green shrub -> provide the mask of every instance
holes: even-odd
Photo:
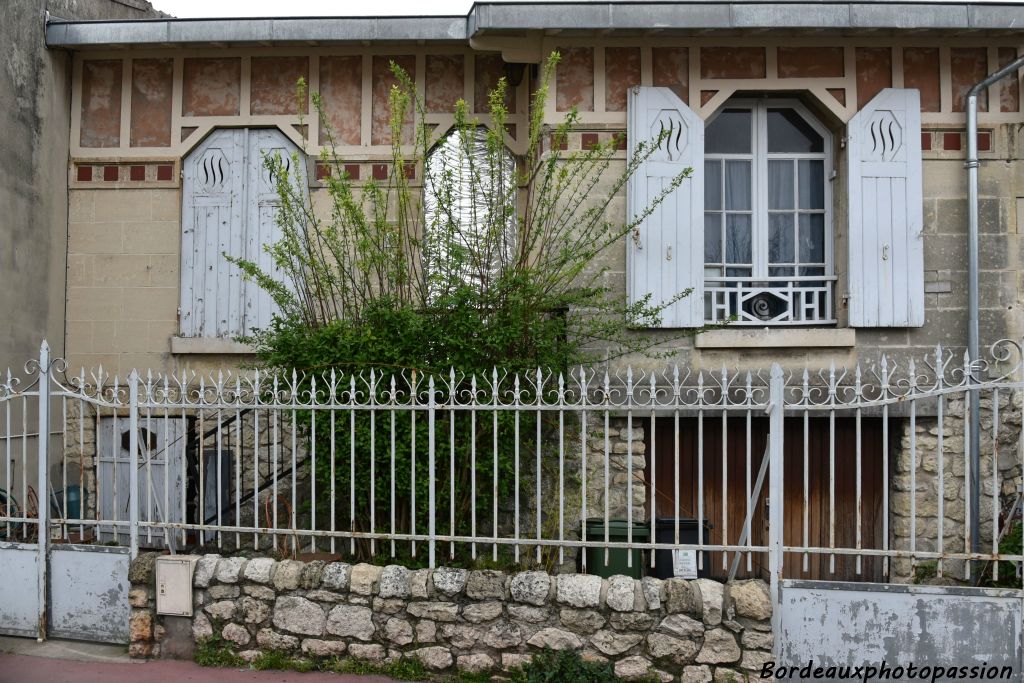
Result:
[[[585,661],[577,652],[570,650],[556,650],[546,649],[534,655],[530,661],[520,668],[511,671],[511,683],[613,683],[618,681],[611,664],[605,662]]]
[[[194,661],[201,666],[208,667],[237,667],[244,666],[245,662],[235,652],[220,636],[214,635],[197,641],[194,652]]]

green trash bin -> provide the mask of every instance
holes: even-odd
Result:
[[[638,579],[642,578],[643,562],[643,549],[609,548],[607,565],[605,562],[605,551],[603,547],[590,543],[603,543],[605,536],[605,520],[601,518],[592,518],[585,521],[587,547],[585,548],[586,572],[606,578],[615,575],[625,575]],[[628,534],[629,522],[624,519],[610,519],[608,523],[608,542],[628,542]],[[634,521],[632,531],[632,543],[648,543],[650,529],[649,525]]]

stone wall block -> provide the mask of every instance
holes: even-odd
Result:
[[[251,559],[246,565],[243,575],[244,579],[247,581],[259,584],[270,584],[276,564],[276,561],[272,558],[260,557]]]
[[[273,625],[277,628],[292,633],[303,635],[318,636],[323,634],[327,623],[323,609],[315,603],[305,598],[296,596],[286,596],[278,598],[275,604],[273,614]]]
[[[384,568],[364,563],[360,563],[352,567],[350,573],[350,591],[358,595],[369,596],[377,591],[380,579]]]
[[[411,602],[406,610],[414,617],[429,619],[434,621],[449,622],[455,622],[458,616],[459,607],[456,603],[448,602],[427,601],[427,602]]]
[[[590,638],[590,642],[597,650],[606,655],[611,656],[615,656],[623,654],[637,645],[644,639],[643,635],[635,633],[625,633],[608,630],[600,630]]]
[[[467,569],[457,568],[441,567],[434,570],[431,577],[434,589],[443,596],[450,598],[458,595],[465,590],[469,573]]]
[[[709,579],[697,579],[690,584],[699,593],[701,601],[702,616],[705,623],[712,626],[720,624],[723,618],[724,592],[723,584]]]
[[[200,588],[207,588],[214,577],[217,565],[220,559],[220,555],[205,555],[197,562],[193,576],[193,586]]]
[[[505,598],[506,576],[504,572],[493,570],[475,570],[469,572],[466,584],[466,595],[471,598],[481,600]]]
[[[702,596],[699,590],[688,581],[677,578],[670,578],[664,582],[664,590],[667,612],[671,614],[681,613],[701,618],[703,613]]]
[[[772,607],[767,584],[760,580],[730,582],[727,588],[730,606],[737,616],[758,620],[767,620],[771,618],[772,612]]]
[[[453,663],[453,659],[452,655],[448,649],[440,646],[429,646],[431,647],[421,648],[414,651],[413,655],[418,658],[425,667],[434,670],[442,670],[450,667]]]
[[[737,662],[741,656],[741,651],[733,635],[725,629],[715,628],[706,632],[704,642],[696,658],[697,663],[712,664],[726,664]]]
[[[273,579],[274,587],[279,591],[297,590],[299,587],[304,566],[303,562],[293,560],[283,560],[277,564],[276,570],[273,575]]]
[[[527,641],[529,645],[539,648],[550,648],[555,650],[572,649],[578,649],[583,646],[583,641],[575,634],[565,630],[553,627],[542,628]]]
[[[218,561],[216,568],[215,577],[218,582],[228,584],[233,584],[237,583],[245,564],[245,558],[241,557],[228,557]]]
[[[399,565],[389,565],[383,569],[380,575],[378,592],[379,598],[396,598],[407,599],[411,596],[409,570]]]
[[[350,564],[339,562],[333,562],[325,566],[321,579],[322,586],[329,590],[345,592],[349,590],[349,580],[351,568]]]
[[[503,603],[500,601],[489,601],[487,602],[471,604],[463,606],[462,615],[465,620],[471,623],[478,623],[495,620],[503,614]]]
[[[636,605],[636,582],[633,578],[622,575],[616,575],[609,578],[607,582],[606,604],[610,609],[621,612],[633,611]]]
[[[291,651],[296,649],[299,644],[299,638],[292,636],[278,633],[269,628],[265,628],[260,630],[257,634],[257,643],[262,649],[272,650]]]
[[[550,591],[550,578],[547,573],[539,571],[530,571],[517,574],[513,577],[510,586],[511,597],[514,601],[540,606],[547,602]]]
[[[326,623],[326,632],[343,637],[353,637],[365,641],[372,640],[376,629],[373,622],[371,608],[351,605],[337,605],[330,610]]]
[[[601,601],[602,583],[602,578],[594,575],[572,574],[557,575],[556,582],[556,599],[559,603],[579,608],[598,607]]]
[[[317,560],[307,563],[300,576],[300,587],[307,590],[315,589],[319,587],[326,562]]]
[[[304,654],[317,657],[328,657],[341,655],[345,653],[346,649],[346,643],[342,641],[335,641],[307,638],[302,641],[301,646],[301,650]]]

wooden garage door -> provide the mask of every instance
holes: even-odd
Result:
[[[742,418],[704,418],[703,427],[704,518],[713,525],[706,542],[735,544],[739,539],[747,509],[747,469],[749,433],[750,486],[754,484],[767,441],[768,420],[763,417],[749,420]],[[856,547],[856,425],[854,419],[836,419],[834,469],[835,494],[834,505],[830,505],[830,464],[829,421],[824,418],[811,418],[807,424],[808,538],[810,546],[829,547],[830,518],[834,519],[835,547]],[[648,436],[648,453],[654,447],[657,479],[655,502],[658,517],[673,517],[675,457],[679,463],[679,516],[696,519],[698,498],[698,419],[680,418],[679,450],[676,454],[673,419],[659,419],[653,431],[654,445]],[[880,419],[861,420],[862,457],[861,470],[861,526],[862,548],[882,548],[882,432]],[[803,418],[792,418],[785,421],[784,544],[803,544],[805,447]],[[882,581],[881,560],[863,557],[859,575],[853,557],[834,555],[834,573],[828,555],[810,555],[805,569],[802,554],[787,554],[783,574],[788,578],[861,581]],[[752,526],[753,545],[767,544],[767,485],[756,505]],[[744,556],[738,576],[759,576],[767,579],[766,555],[752,554],[749,568]],[[712,577],[726,578],[731,555],[723,564],[723,553],[706,553]]]

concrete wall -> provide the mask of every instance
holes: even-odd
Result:
[[[0,272],[4,273],[4,285],[0,292],[0,367],[20,369],[26,359],[36,355],[40,343],[45,336],[57,353],[64,351],[64,278],[68,205],[66,199],[70,119],[71,59],[68,53],[47,50],[44,43],[44,21],[46,12],[61,18],[98,19],[106,18],[131,19],[162,15],[143,0],[13,0],[4,4],[4,19],[0,26],[0,41],[5,47],[0,74],[0,154],[5,161],[0,168],[0,210],[2,214],[0,249]]]

